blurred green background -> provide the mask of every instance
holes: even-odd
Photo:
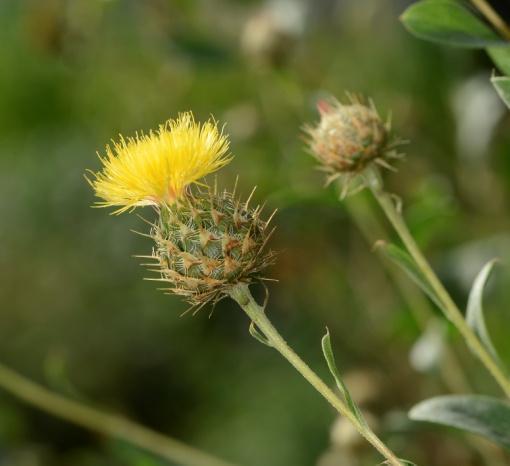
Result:
[[[333,187],[323,190],[323,177],[304,148],[301,126],[317,119],[315,101],[329,93],[341,97],[346,89],[371,95],[383,116],[392,111],[395,131],[410,142],[398,173],[386,173],[387,188],[401,196],[411,228],[458,302],[464,306],[471,281],[484,262],[498,255],[502,261],[485,299],[489,325],[504,358],[509,359],[508,323],[510,238],[510,118],[489,84],[492,63],[480,52],[447,49],[418,41],[405,32],[397,18],[409,2],[392,0],[276,0],[271,2],[222,0],[0,0],[0,359],[11,367],[61,393],[119,413],[243,466],[358,466],[378,464],[379,457],[337,420],[332,410],[279,355],[249,337],[247,318],[230,302],[179,318],[188,305],[157,291],[133,255],[150,253],[151,242],[129,231],[146,228],[136,215],[109,216],[105,210],[90,209],[94,197],[83,176],[86,169],[99,169],[97,155],[112,138],[152,128],[190,108],[201,121],[212,115],[226,125],[236,159],[218,175],[220,185],[231,187],[238,173],[244,196],[257,184],[256,200],[279,210],[272,247],[282,252],[272,268],[268,312],[285,337],[318,372],[330,381],[320,350],[320,339],[328,325],[338,362],[355,397],[368,412],[378,433],[401,455],[423,465],[497,465],[509,460],[497,450],[466,435],[407,422],[405,411],[424,397],[450,392],[437,367],[445,341],[453,347],[461,363],[445,371],[464,392],[500,393],[452,330],[431,325],[424,333],[413,313],[431,306],[406,279],[382,262],[361,233],[357,222],[371,222],[372,199],[364,193],[341,204]],[[128,445],[102,438],[37,411],[0,390],[0,466],[153,466],[167,464]],[[466,381],[454,375],[456,367],[465,373]],[[379,231],[365,223],[376,240]]]

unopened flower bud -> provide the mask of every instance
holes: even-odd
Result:
[[[387,168],[393,168],[388,164],[388,159],[400,157],[394,149],[400,142],[396,140],[391,141],[389,122],[383,122],[372,103],[367,104],[360,98],[350,97],[350,103],[343,104],[333,99],[319,101],[317,107],[320,114],[320,122],[315,126],[305,126],[305,131],[309,137],[308,141],[312,154],[321,164],[321,168],[329,174],[328,182],[345,174],[349,179],[363,171],[369,164],[376,163]]]

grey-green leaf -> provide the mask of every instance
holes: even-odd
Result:
[[[326,332],[321,341],[322,350],[329,369],[335,380],[337,386],[345,400],[351,411],[364,426],[366,422],[361,412],[352,398],[347,387],[343,382],[339,372],[337,368],[331,344],[329,331],[326,327]]]
[[[492,83],[499,95],[506,105],[510,108],[510,78],[506,77],[492,77],[491,80]]]
[[[493,30],[461,3],[455,0],[422,0],[410,6],[401,17],[402,22],[411,33],[422,39],[449,45],[461,47],[479,48],[506,43]]]
[[[406,252],[397,246],[393,244],[381,241],[376,244],[376,249],[382,253],[396,264],[421,288],[440,309],[442,307],[441,303],[437,296],[421,272],[417,267],[411,256]]]
[[[456,428],[481,435],[510,450],[510,404],[506,402],[490,397],[473,395],[452,395],[432,398],[421,402],[411,409],[408,416],[413,420],[430,422]]]
[[[251,336],[261,343],[267,346],[272,347],[271,343],[269,341],[258,329],[253,321],[250,324],[249,328],[249,332]]]
[[[492,260],[485,265],[476,277],[471,289],[468,300],[466,314],[466,320],[468,324],[475,332],[489,352],[498,360],[498,356],[487,329],[484,317],[482,302],[484,288],[491,272],[497,260]]]

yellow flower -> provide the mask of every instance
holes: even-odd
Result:
[[[96,204],[102,207],[116,206],[121,207],[114,212],[120,213],[138,206],[171,204],[184,195],[187,186],[230,162],[229,140],[218,128],[216,122],[208,121],[201,125],[195,122],[192,112],[180,113],[176,120],[170,120],[159,126],[158,130],[147,135],[137,135],[133,138],[120,137],[120,141],[106,147],[106,157],[99,156],[104,168],[98,173],[91,172],[95,179],[89,181],[98,197],[104,199]]]

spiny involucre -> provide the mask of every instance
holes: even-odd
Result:
[[[264,279],[261,272],[274,261],[274,253],[266,250],[266,244],[273,231],[268,228],[270,220],[261,219],[261,208],[249,208],[249,200],[245,202],[236,199],[235,194],[210,188],[196,196],[189,196],[176,203],[162,207],[159,221],[152,226],[151,235],[157,245],[152,255],[144,257],[154,261],[147,264],[149,270],[159,273],[159,278],[151,279],[167,284],[162,290],[183,296],[191,305],[199,307],[211,301],[216,302],[226,296],[233,285],[241,282],[248,283]]]
[[[209,121],[202,125],[195,123],[192,114],[188,112],[160,126],[157,132],[125,139],[107,148],[107,158],[101,158],[103,169],[93,174],[94,179],[89,182],[102,200],[97,205],[117,207],[116,214],[141,206],[153,205],[158,217],[151,225],[150,237],[156,242],[151,255],[138,256],[150,259],[149,270],[158,272],[159,278],[151,278],[165,283],[164,291],[182,296],[194,306],[199,307],[211,301],[216,302],[227,295],[235,284],[263,280],[262,271],[274,260],[274,253],[266,250],[266,244],[272,232],[268,227],[269,221],[261,219],[261,208],[249,208],[249,200],[245,202],[236,199],[235,194],[212,188],[199,179],[228,163],[232,159],[228,153],[229,139]],[[200,188],[192,189],[190,184],[198,184]]]

